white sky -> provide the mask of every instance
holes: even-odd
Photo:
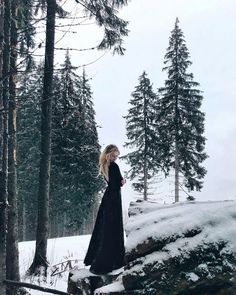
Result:
[[[99,139],[102,147],[112,142],[119,146],[122,154],[126,153],[123,147],[126,138],[125,121],[122,116],[126,115],[131,92],[138,83],[138,78],[145,69],[155,90],[163,85],[166,74],[162,72],[164,56],[168,45],[171,30],[173,29],[176,17],[180,20],[179,26],[183,31],[193,64],[190,70],[194,75],[194,80],[200,83],[200,90],[204,91],[204,98],[202,109],[206,114],[205,134],[207,138],[206,151],[210,157],[205,162],[205,166],[208,170],[203,189],[200,193],[190,193],[200,200],[236,199],[235,169],[236,163],[235,143],[236,139],[236,118],[234,114],[236,107],[236,91],[235,87],[236,75],[236,44],[235,40],[236,32],[236,0],[167,0],[163,1],[153,0],[134,0],[121,10],[120,16],[129,21],[129,36],[125,38],[125,44],[126,52],[124,56],[113,56],[108,52],[96,62],[86,67],[87,74],[91,79],[90,83],[92,87],[96,113],[96,120],[99,126]],[[75,34],[67,34],[57,45],[58,47],[85,48],[96,45],[101,39],[101,30],[91,24],[72,28]],[[73,65],[81,66],[94,60],[103,55],[103,52],[88,51],[84,52],[71,51]],[[169,202],[174,200],[166,196],[173,195],[173,184],[160,186],[155,193],[155,197],[161,198]],[[134,195],[129,183],[123,189],[123,196],[128,200]],[[67,0],[66,6],[69,11],[76,11],[75,1]],[[119,164],[123,172],[127,167],[121,160]],[[57,61],[62,61],[61,52],[57,51]],[[182,201],[187,196],[182,193]],[[89,23],[93,23],[92,19]]]

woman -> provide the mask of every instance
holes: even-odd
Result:
[[[100,206],[98,212],[94,228],[86,256],[84,260],[84,265],[91,265],[90,270],[92,273],[99,274],[104,274],[121,267],[124,265],[124,258],[125,252],[123,230],[121,194],[121,186],[125,185],[125,180],[121,175],[119,167],[115,162],[118,157],[119,153],[118,147],[110,143],[102,153],[99,161],[100,169],[100,173],[104,178],[108,185],[106,189]]]

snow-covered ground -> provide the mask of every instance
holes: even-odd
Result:
[[[50,265],[49,269],[48,274],[47,282],[40,282],[40,287],[41,286],[57,289],[66,292],[67,286],[68,274],[68,270],[60,274],[55,276],[51,276],[54,270],[53,266],[59,263],[69,260],[79,260],[75,263],[79,268],[83,267],[83,261],[88,245],[90,239],[90,235],[84,235],[78,236],[59,238],[51,239],[48,240],[48,249],[47,254]],[[23,281],[35,284],[39,284],[39,282],[24,276],[33,260],[35,248],[35,241],[28,241],[19,243],[19,256],[20,272],[22,280]],[[31,289],[26,289],[33,295],[41,295],[44,293],[42,292]],[[74,262],[71,263],[74,265]]]

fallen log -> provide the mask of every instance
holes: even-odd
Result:
[[[36,285],[28,283],[16,281],[8,280],[4,280],[3,283],[10,286],[18,287],[23,287],[38,290],[44,292],[55,294],[62,295],[70,295],[69,293],[54,289],[43,287]]]

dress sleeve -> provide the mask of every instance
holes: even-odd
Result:
[[[117,189],[119,189],[122,185],[121,180],[124,178],[121,175],[119,167],[115,162],[111,162],[109,168],[109,183],[110,187]]]

